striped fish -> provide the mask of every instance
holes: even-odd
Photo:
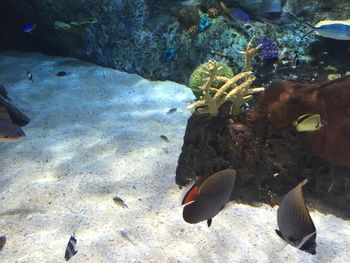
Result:
[[[307,180],[306,179],[295,187],[295,188],[288,192],[281,202],[279,209],[277,211],[277,221],[279,229],[275,231],[281,238],[289,244],[299,249],[314,255],[316,254],[316,229],[311,218],[308,210],[304,202],[302,194],[302,186],[306,184]]]
[[[79,251],[76,249],[76,245],[77,241],[73,234],[70,238],[65,251],[65,255],[64,257],[66,261],[68,261]]]
[[[232,169],[226,169],[216,173],[212,175],[208,178],[198,187],[195,185],[187,192],[182,202],[183,205],[185,205],[183,211],[183,219],[188,223],[194,224],[202,221],[206,220],[209,228],[212,222],[212,218],[218,214],[224,207],[229,201],[234,185],[236,177],[236,171]]]
[[[321,118],[320,114],[303,114],[305,115],[301,115],[297,120],[293,122],[293,124],[298,132],[313,132],[318,130],[322,128],[325,124],[325,123]]]

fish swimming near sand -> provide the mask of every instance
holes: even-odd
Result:
[[[177,108],[171,108],[167,113],[167,114],[171,114],[176,112],[177,110]]]
[[[76,245],[77,241],[76,238],[73,233],[70,238],[67,245],[65,252],[65,256],[64,257],[66,261],[68,261],[79,251],[76,249]]]
[[[307,23],[312,29],[312,30],[304,35],[303,38],[313,32],[314,32],[318,35],[328,38],[330,38],[338,40],[350,40],[350,19],[348,20],[327,20],[321,21],[314,25]]]
[[[169,142],[170,142],[168,138],[164,135],[160,135],[160,137],[163,141],[168,143]]]
[[[118,205],[123,208],[127,208],[129,207],[125,204],[124,199],[123,201],[120,197],[116,196],[113,198],[113,201]]]
[[[284,198],[283,198],[277,211],[277,221],[279,230],[276,229],[276,233],[285,241],[289,244],[297,248],[313,255],[317,254],[316,253],[316,229],[304,201],[302,194],[302,186],[306,184],[307,180],[305,179],[304,181],[298,184],[295,188],[288,192]]]
[[[206,220],[209,228],[212,222],[212,218],[216,216],[224,207],[229,201],[234,185],[236,177],[236,171],[232,169],[226,169],[216,173],[212,175],[208,178],[198,187],[195,185],[188,191],[183,199],[182,204],[185,205],[183,209],[183,219],[188,223],[193,224]]]
[[[6,237],[4,236],[0,236],[0,251],[1,251],[6,243]]]
[[[62,77],[67,75],[67,72],[63,71],[59,71],[58,73],[57,71],[55,75],[58,77]]]
[[[294,120],[293,124],[298,132],[313,132],[318,130],[324,126],[325,124],[323,120],[321,118],[320,114],[303,114],[305,115],[301,115],[295,122]]]
[[[0,142],[15,142],[20,140],[24,138],[25,136],[25,134],[21,128],[17,125],[5,119],[0,119]]]
[[[33,82],[33,75],[31,71],[27,71],[27,73],[26,74],[28,79]]]

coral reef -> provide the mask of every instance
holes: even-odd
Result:
[[[200,8],[205,12],[207,12],[209,8],[217,6],[220,1],[218,0],[201,0],[200,3]]]
[[[229,115],[229,107],[223,106],[218,109],[219,113],[214,118],[209,114],[193,114],[188,121],[181,153],[179,157],[176,173],[176,184],[185,185],[191,180],[198,180],[202,177],[207,177],[214,173],[223,169],[230,168],[236,169],[238,173],[235,190],[231,197],[248,203],[265,202],[272,205],[277,204],[281,198],[291,186],[296,184],[306,178],[310,180],[304,191],[310,202],[309,206],[324,212],[330,212],[342,217],[350,218],[350,147],[350,105],[348,101],[350,90],[350,76],[346,76],[336,80],[318,83],[311,83],[285,82],[272,84],[265,90],[257,101],[255,108],[246,110],[237,115]],[[292,124],[299,116],[307,113],[319,113],[325,122],[324,126],[315,132],[305,133],[300,133],[296,131]]]
[[[225,114],[221,114],[214,118],[207,115],[201,115],[193,114],[188,121],[181,153],[179,157],[176,172],[176,183],[181,186],[187,185],[191,180],[199,180],[201,176],[205,178],[218,171],[228,168],[236,169],[238,174],[236,182],[235,190],[231,197],[237,201],[246,202],[253,205],[262,202],[276,206],[287,191],[305,178],[309,178],[309,182],[305,189],[305,194],[309,202],[309,207],[328,213],[332,213],[345,218],[350,218],[350,168],[334,166],[314,155],[312,151],[300,133],[299,137],[293,127],[285,129],[276,128],[269,124],[261,113],[257,110],[248,110],[236,117]]]
[[[264,37],[260,42],[261,45],[260,54],[263,60],[268,61],[273,60],[277,58],[279,54],[279,48],[277,42],[267,37]]]
[[[163,56],[163,60],[171,63],[173,62],[175,58],[176,52],[174,47],[170,47],[165,50],[164,49]]]
[[[198,25],[200,32],[202,32],[209,28],[211,26],[212,22],[212,20],[207,16],[201,16],[199,21]]]
[[[214,19],[220,15],[220,10],[216,7],[210,7],[207,12],[210,18]]]
[[[330,2],[323,0],[316,5],[310,0],[301,1],[290,0],[282,1],[283,11],[277,20],[270,15],[262,19],[254,17],[247,23],[229,18],[218,1],[167,1],[160,4],[156,1],[134,0],[125,1],[117,0],[87,0],[67,1],[40,0],[34,1],[19,0],[15,1],[1,1],[0,7],[0,49],[15,49],[25,51],[41,51],[51,54],[78,57],[105,66],[132,73],[138,74],[150,79],[173,80],[184,84],[188,82],[189,76],[197,66],[211,59],[218,61],[231,67],[235,73],[243,67],[243,60],[236,55],[238,51],[243,49],[254,34],[258,40],[266,36],[278,43],[284,59],[274,61],[276,65],[263,65],[259,69],[259,60],[255,68],[262,76],[256,75],[259,85],[286,79],[316,82],[327,78],[323,73],[323,67],[318,66],[331,64],[336,66],[339,74],[344,75],[350,67],[350,62],[341,58],[349,55],[349,43],[340,43],[319,38],[314,33],[302,38],[310,30],[301,20],[307,21],[313,24],[325,19],[347,19],[346,15],[350,10],[350,2],[343,0]],[[215,8],[210,29],[197,34],[200,29],[191,28],[190,33],[178,23],[177,14],[185,5],[194,5],[204,14],[211,15],[209,8]],[[83,27],[74,34],[63,30],[54,30],[54,21],[83,21],[91,16],[99,22]],[[172,64],[159,63],[166,48],[173,46],[182,51]],[[35,36],[31,34],[24,34],[19,30],[10,30],[14,28],[20,28],[28,21],[34,22],[38,25]],[[292,68],[293,59],[296,53],[300,53],[300,58],[310,57],[307,61],[300,59],[301,63],[296,68]],[[230,11],[237,6],[234,1],[222,1]],[[196,19],[192,24],[198,26],[199,19],[197,11]],[[289,14],[294,12],[300,19]],[[243,1],[250,6],[252,1]]]
[[[187,29],[194,25],[196,25],[199,23],[200,19],[200,13],[198,8],[194,6],[186,6],[179,11],[177,17],[178,21],[183,28]]]
[[[253,47],[253,42],[254,38],[252,38],[248,45],[246,50],[241,52],[246,57],[245,62],[245,72],[240,73],[230,79],[220,75],[221,66],[214,61],[209,61],[204,67],[206,77],[204,85],[199,88],[203,91],[203,96],[197,101],[190,105],[189,107],[193,109],[200,114],[209,114],[213,117],[217,116],[219,112],[219,108],[227,102],[231,103],[230,115],[235,115],[239,114],[241,106],[253,98],[253,94],[263,91],[265,88],[257,87],[252,88],[251,85],[255,78],[251,71],[251,62],[254,56],[258,51],[261,46]],[[221,87],[217,88],[213,87],[212,83],[217,80],[224,83]]]

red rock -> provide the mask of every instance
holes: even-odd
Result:
[[[271,85],[264,93],[262,97],[262,103],[265,115],[268,121],[276,128],[285,128],[291,125],[300,115],[308,113],[320,113],[322,118],[326,123],[324,127],[317,131],[308,133],[308,141],[314,153],[331,164],[343,166],[350,166],[350,75],[330,82],[309,84],[305,83],[289,82],[284,82]]]

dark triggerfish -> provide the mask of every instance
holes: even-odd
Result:
[[[307,208],[304,202],[302,194],[302,186],[307,183],[307,178],[304,181],[298,184],[295,188],[288,192],[281,202],[279,209],[277,211],[277,221],[279,229],[275,231],[281,238],[291,245],[311,254],[314,255],[316,254],[316,230]]]
[[[188,223],[194,224],[202,221],[207,220],[208,227],[210,227],[213,217],[217,215],[224,207],[228,202],[233,189],[236,177],[236,171],[232,169],[226,169],[216,173],[212,175],[208,178],[201,184],[199,188],[195,185],[188,191],[183,200],[181,204],[185,204],[183,211],[183,219]]]

